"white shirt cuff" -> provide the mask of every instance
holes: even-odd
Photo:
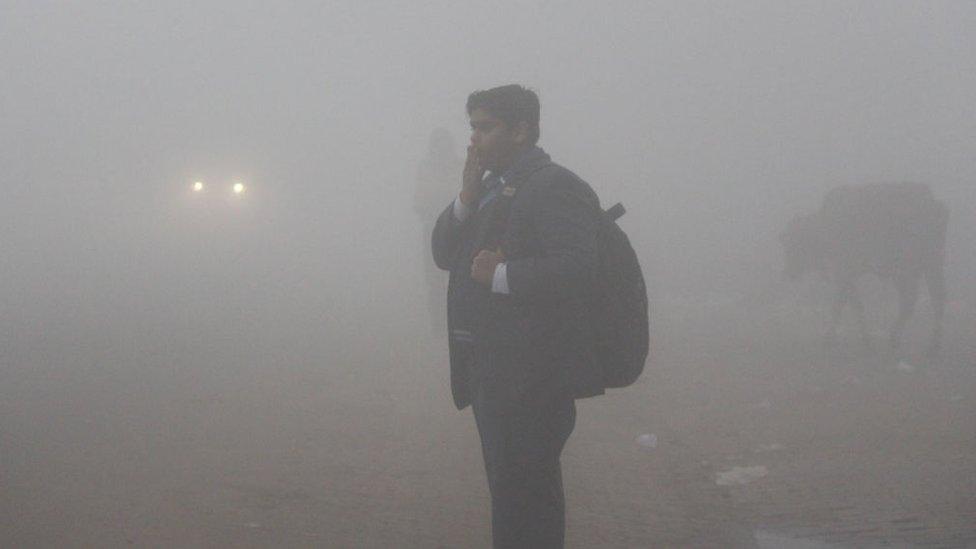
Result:
[[[496,267],[493,277],[492,286],[492,293],[509,294],[510,292],[507,279],[507,263],[499,263]]]
[[[463,222],[467,219],[471,212],[471,207],[468,206],[462,203],[459,195],[454,201],[453,206],[453,215],[456,221]]]

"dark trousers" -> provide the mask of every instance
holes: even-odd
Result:
[[[576,410],[573,398],[565,391],[547,391],[533,392],[530,397],[502,398],[483,386],[474,388],[472,406],[481,441],[491,499],[493,547],[497,549],[526,548],[543,549],[564,547],[565,508],[560,460],[561,452],[575,425]]]

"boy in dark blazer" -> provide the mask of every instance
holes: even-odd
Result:
[[[492,532],[494,547],[563,547],[565,525],[560,454],[575,425],[575,399],[603,393],[599,364],[595,364],[587,300],[597,266],[598,198],[587,183],[556,163],[538,146],[540,110],[537,94],[516,84],[473,93],[466,102],[472,132],[459,195],[439,216],[432,235],[434,262],[449,273],[448,318],[452,394],[459,410],[471,404],[479,432],[492,503]]]

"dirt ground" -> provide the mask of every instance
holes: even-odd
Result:
[[[0,378],[0,538],[5,547],[488,547],[488,496],[471,411],[455,412],[449,398],[445,344],[419,327],[367,338],[361,328],[315,337],[224,333],[216,338],[166,337],[147,342],[66,328],[38,337],[18,337],[6,347]],[[881,348],[870,354],[848,340],[830,348],[818,339],[817,313],[798,314],[794,307],[747,307],[732,301],[700,299],[659,303],[655,312],[653,361],[637,385],[578,403],[578,424],[564,454],[569,547],[976,547],[976,303],[954,303],[949,312],[945,351],[941,360],[922,360],[926,314],[914,320],[907,358],[901,363]],[[641,434],[654,434],[657,444],[647,448],[636,441]],[[750,478],[726,474],[736,466],[755,474]]]

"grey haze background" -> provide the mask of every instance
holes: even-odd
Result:
[[[322,337],[369,345],[370,334],[424,317],[421,261],[429,261],[411,205],[416,171],[432,129],[445,126],[456,136],[460,155],[467,140],[464,100],[470,91],[518,81],[539,91],[543,107],[541,143],[553,156],[591,182],[607,205],[623,200],[629,211],[624,223],[642,256],[654,294],[749,294],[777,281],[780,266],[776,236],[792,214],[815,208],[825,190],[839,184],[894,180],[924,181],[951,204],[950,291],[972,295],[976,149],[976,5],[971,2],[336,2],[332,3],[198,2],[4,2],[0,10],[0,136],[4,325],[13,339],[64,337],[86,345],[129,346],[134,353],[180,344],[206,346],[223,338],[253,345],[294,345]],[[229,201],[222,192],[235,177],[250,185],[246,201]],[[206,207],[187,191],[196,178],[211,185]]]
[[[581,402],[578,427],[566,455],[570,542],[593,547],[614,539],[632,545],[731,546],[726,541],[692,543],[682,535],[751,531],[742,509],[753,508],[848,532],[856,547],[890,537],[963,545],[972,539],[973,312],[976,308],[976,2],[700,2],[53,2],[0,0],[0,535],[20,546],[208,545],[305,546],[326,540],[363,546],[486,544],[488,499],[473,420],[451,409],[444,333],[429,331],[423,266],[430,253],[413,207],[417,173],[435,127],[451,130],[460,156],[468,139],[464,102],[470,91],[518,81],[540,92],[543,147],[593,185],[607,206],[621,200],[630,211],[622,221],[640,254],[651,288],[655,362],[637,386]],[[794,214],[815,209],[827,189],[840,184],[904,180],[926,182],[951,206],[946,361],[898,364],[890,357],[858,358],[851,348],[824,359],[817,325],[825,287],[781,284],[778,234]],[[757,459],[770,466],[751,507],[716,490],[713,472]],[[894,311],[894,295],[877,290],[869,301],[873,329]],[[914,343],[930,325],[924,300],[914,322]],[[659,447],[646,453],[633,440],[644,432],[658,435]],[[243,201],[227,195],[234,179],[249,185]],[[774,441],[787,450],[775,455],[754,453]],[[195,179],[209,184],[203,197],[189,191]]]

